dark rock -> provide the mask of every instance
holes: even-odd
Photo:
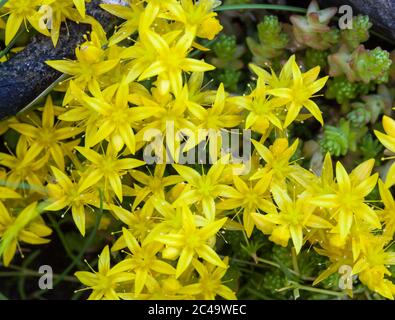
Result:
[[[0,64],[0,119],[9,116],[14,115],[37,97],[56,80],[60,77],[60,73],[45,64],[46,60],[59,60],[65,58],[73,59],[75,55],[75,49],[79,44],[83,42],[83,35],[90,30],[90,26],[86,24],[79,24],[68,21],[67,26],[63,25],[60,32],[60,37],[57,45],[54,49],[51,38],[41,35],[34,36],[26,48],[7,62]],[[98,7],[100,0],[93,0],[87,7],[88,13],[94,17],[107,29],[109,29],[114,26],[114,18],[103,10]]]

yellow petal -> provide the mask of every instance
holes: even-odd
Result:
[[[100,255],[98,265],[98,269],[101,274],[105,274],[109,271],[110,267],[110,260],[109,247],[107,244],[104,249],[102,251]]]
[[[374,130],[374,132],[377,137],[382,144],[388,149],[393,152],[395,152],[395,137],[389,136],[382,133],[376,130]]]
[[[85,236],[85,213],[84,206],[82,205],[73,205],[72,208],[72,215],[74,222],[76,225],[82,236]]]
[[[303,244],[303,234],[302,227],[298,226],[294,226],[292,224],[289,228],[290,233],[296,252],[296,254],[299,254]]]
[[[119,175],[115,173],[108,176],[107,177],[109,181],[112,188],[112,189],[119,200],[121,203],[123,200],[122,187],[122,183]]]
[[[23,21],[23,16],[15,13],[11,13],[8,18],[6,26],[6,31],[5,44],[8,45],[12,40],[18,31]]]
[[[103,177],[103,173],[102,173],[98,170],[94,170],[87,176],[82,179],[79,183],[79,187],[78,192],[80,192],[80,193],[99,182]]]
[[[303,102],[304,107],[306,107],[315,118],[319,121],[321,125],[323,125],[323,121],[322,114],[319,108],[316,103],[311,100],[307,100]]]
[[[76,75],[80,73],[81,71],[79,63],[75,62],[76,61],[58,60],[54,60],[52,61],[46,61],[46,65],[47,64],[54,69],[55,69],[63,73],[71,75]]]
[[[347,172],[339,160],[336,164],[336,177],[340,192],[346,193],[349,192],[349,191],[351,187],[351,182]]]
[[[192,249],[188,247],[184,247],[182,251],[179,258],[176,269],[176,278],[179,278],[182,273],[186,270],[191,263],[194,253]]]
[[[200,258],[201,258],[214,265],[218,266],[222,268],[226,268],[226,266],[223,261],[222,261],[218,255],[212,248],[205,244],[203,246],[196,248],[196,251]]]
[[[395,137],[395,120],[385,115],[384,114],[382,121],[383,126],[385,131],[389,136],[394,137]]]

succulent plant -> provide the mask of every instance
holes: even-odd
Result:
[[[392,62],[387,51],[378,47],[372,50],[368,50],[362,45],[358,46],[353,52],[350,52],[346,45],[342,45],[338,52],[329,55],[328,60],[330,69],[328,73],[332,76],[346,75],[347,79],[351,82],[361,81],[365,83],[372,81],[379,83],[385,82],[388,79],[389,71]]]
[[[246,40],[249,49],[253,55],[253,61],[257,64],[263,66],[271,63],[271,59],[281,56],[285,53],[285,48],[289,42],[289,38],[287,33],[283,32],[281,23],[279,21],[277,16],[269,15],[264,17],[263,21],[259,23],[257,27],[259,43],[249,36]]]
[[[305,53],[304,62],[305,65],[307,69],[310,69],[316,66],[321,66],[319,67],[324,68],[326,67],[328,63],[327,59],[329,54],[329,52],[325,50],[324,51],[310,48],[307,48]]]
[[[369,17],[365,15],[359,15],[352,18],[352,28],[346,29],[341,30],[341,41],[344,43],[352,50],[358,47],[362,43],[369,39],[369,30],[373,24],[369,21]]]
[[[306,16],[295,15],[291,15],[290,20],[293,27],[293,33],[297,42],[306,46],[309,47],[320,50],[325,50],[331,47],[337,43],[339,38],[339,30],[329,27],[330,20],[334,17],[337,12],[337,8],[332,7],[320,10],[317,1],[312,1],[308,7]]]

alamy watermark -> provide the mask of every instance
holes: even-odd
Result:
[[[158,129],[148,129],[144,132],[143,139],[146,144],[143,150],[143,159],[148,164],[170,164],[174,163],[183,164],[213,164],[220,160],[224,164],[238,164],[242,166],[233,168],[233,174],[238,175],[248,174],[250,170],[251,146],[251,130],[247,129],[222,129],[218,130],[214,129],[199,129],[195,131],[185,128],[176,130],[175,125],[173,121],[167,121],[164,132]]]
[[[42,274],[42,275],[39,279],[38,283],[38,287],[42,290],[49,290],[53,289],[53,270],[51,266],[49,265],[43,265],[39,267],[38,273]]]

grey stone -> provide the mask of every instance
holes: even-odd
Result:
[[[75,59],[75,47],[84,41],[83,36],[91,28],[86,24],[79,24],[68,21],[67,27],[62,25],[60,33],[60,38],[55,49],[50,38],[42,35],[38,35],[34,36],[31,42],[23,50],[8,61],[0,64],[0,119],[14,115],[31,102],[60,77],[61,73],[48,66],[45,62],[48,60]],[[109,14],[98,7],[100,0],[94,0],[87,5],[87,12],[98,20],[103,25],[106,30],[111,30],[117,21]]]

